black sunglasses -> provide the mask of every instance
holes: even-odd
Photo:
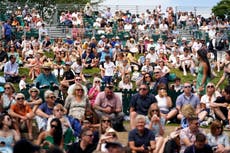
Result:
[[[112,121],[110,120],[102,120],[103,123],[107,122],[110,123]]]
[[[17,100],[24,100],[26,98],[23,97],[19,97],[21,98],[17,98]]]

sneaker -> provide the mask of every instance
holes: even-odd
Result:
[[[209,124],[205,121],[204,121],[200,123],[200,126],[203,127],[207,127],[208,125]]]
[[[230,125],[228,124],[224,126],[226,127],[225,128],[229,130],[230,130]]]
[[[170,124],[171,122],[169,119],[166,123],[166,124]]]

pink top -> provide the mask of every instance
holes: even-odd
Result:
[[[90,89],[88,93],[88,95],[91,95],[93,92],[93,97],[89,100],[91,105],[93,106],[95,102],[96,98],[97,94],[98,96],[99,91],[97,89],[96,91],[96,86],[91,88]]]

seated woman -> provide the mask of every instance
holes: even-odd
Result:
[[[118,88],[121,90],[132,90],[133,86],[132,81],[131,83],[130,76],[129,75],[125,75],[119,83]]]
[[[149,129],[152,130],[155,136],[156,146],[155,152],[162,152],[163,146],[162,147],[164,140],[163,136],[164,134],[165,118],[161,117],[160,109],[159,108],[157,104],[155,103],[153,103],[150,107],[148,111],[148,116],[146,122]]]
[[[22,93],[18,93],[16,96],[16,103],[11,105],[11,107],[9,113],[13,118],[15,120],[15,124],[14,125],[15,129],[20,136],[20,125],[21,125],[25,124],[28,130],[29,139],[32,140],[33,140],[32,131],[32,120],[34,116],[34,114],[29,105],[25,101],[25,97]]]
[[[63,137],[61,121],[59,119],[55,118],[53,118],[50,123],[50,127],[51,127],[49,131],[44,131],[40,133],[37,139],[36,144],[37,145],[38,145],[45,149],[48,149],[54,146],[58,147],[62,149],[63,149]]]
[[[0,152],[5,152],[6,150],[10,151],[7,153],[12,153],[13,151],[13,149],[12,148],[15,142],[20,140],[20,136],[18,134],[15,130],[11,129],[12,123],[12,118],[7,114],[2,114],[0,117],[0,140],[1,144],[0,148]]]
[[[61,122],[62,127],[62,131],[64,138],[64,144],[68,144],[72,142],[70,141],[73,140],[73,130],[69,121],[67,117],[68,116],[65,116],[66,111],[64,107],[60,104],[56,104],[58,105],[55,105],[53,111],[53,115],[52,115],[48,118],[46,131],[49,131],[51,128],[51,124],[49,123],[53,120],[51,119],[58,118]],[[65,147],[66,150],[67,148],[67,146],[63,146]]]
[[[157,93],[156,97],[158,106],[160,109],[161,114],[167,119],[165,120],[169,120],[171,119],[177,115],[177,109],[173,108],[172,107],[172,101],[171,96],[170,98],[167,94],[167,88],[165,84],[159,84],[157,88],[158,95]]]
[[[137,81],[136,80],[136,84],[138,87],[138,89],[140,85],[143,84],[143,83],[148,85],[150,90],[152,90],[154,86],[154,82],[152,76],[151,77],[150,73],[145,73],[141,74],[143,75],[142,79],[141,79]]]
[[[219,153],[219,152],[223,153],[224,152],[228,152],[230,148],[229,137],[227,134],[223,133],[223,126],[220,121],[216,120],[214,121],[213,121],[210,127],[210,133],[207,134],[207,138],[208,142],[209,145],[214,148],[214,147],[216,148],[216,152],[217,152]]]
[[[95,150],[100,151],[103,153],[107,153],[108,151],[106,147],[105,147],[108,141],[109,142],[119,142],[118,136],[116,132],[113,128],[109,127],[111,128],[107,128],[106,130],[106,133],[100,137],[100,139],[98,143],[97,148],[97,149]]]
[[[85,96],[83,88],[81,84],[75,84],[75,86],[72,94],[67,97],[65,102],[65,106],[64,106],[67,111],[67,114],[80,121],[83,121],[85,117],[86,107],[89,103],[88,102],[88,98]]]
[[[90,104],[93,106],[96,99],[96,97],[101,90],[100,87],[101,89],[101,82],[102,80],[100,78],[96,77],[93,79],[93,84],[92,89],[91,87],[88,93],[88,96]]]
[[[62,77],[64,73],[64,67],[65,61],[60,57],[62,56],[56,56],[53,66],[53,72],[56,77]]]
[[[132,152],[132,153],[145,152],[149,152],[153,153],[156,147],[156,145],[155,136],[153,132],[147,128],[145,128],[146,123],[146,119],[144,115],[137,115],[137,116],[135,119],[135,124],[136,128],[130,131],[128,135],[128,144]]]
[[[29,92],[30,96],[28,100],[27,98],[27,102],[29,103],[27,103],[31,108],[34,113],[35,113],[37,109],[42,102],[42,100],[39,96],[40,92],[39,89],[35,88],[37,87],[33,87],[29,89]]]
[[[215,89],[215,85],[213,83],[209,82],[206,86],[206,94],[201,97],[200,106],[201,104],[201,110],[199,114],[198,115],[200,121],[202,121],[204,122],[201,122],[201,126],[208,126],[210,123],[215,117],[215,115],[214,110],[215,106],[214,102],[216,101],[217,97],[221,97],[221,94],[217,91]]]

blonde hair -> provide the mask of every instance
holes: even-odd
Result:
[[[136,116],[135,123],[137,124],[139,120],[143,120],[146,124],[146,119],[144,115],[137,114],[139,115]]]
[[[195,114],[195,110],[192,106],[191,104],[185,104],[184,106],[183,104],[181,111],[183,116],[187,118],[191,117],[189,116],[194,116]]]

